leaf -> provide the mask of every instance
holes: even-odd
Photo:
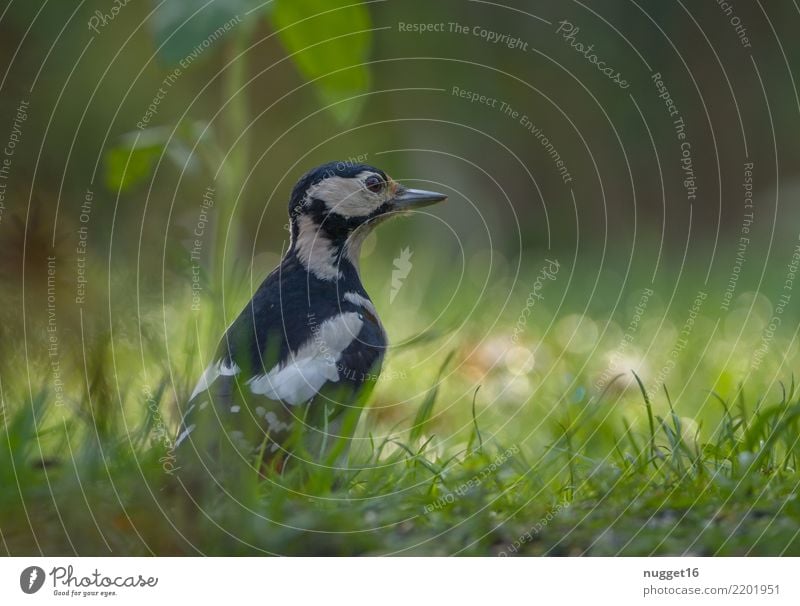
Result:
[[[330,108],[337,120],[344,125],[351,122],[357,115],[363,103],[363,97],[342,103],[338,102],[368,90],[370,83],[370,73],[367,65],[359,65],[367,60],[372,42],[371,21],[369,12],[365,5],[351,0],[276,0],[272,16],[273,25],[278,29],[278,35],[302,75],[309,80],[319,79],[314,82],[315,89],[325,105],[333,104]]]
[[[122,136],[119,143],[105,153],[105,182],[110,191],[125,193],[144,180],[150,175],[157,160],[162,154],[166,154],[179,170],[192,174],[198,171],[201,163],[196,154],[209,144],[211,137],[208,129],[201,135],[204,123],[198,122],[179,125],[171,139],[171,127],[153,127],[128,133]],[[198,138],[200,142],[195,154],[191,152],[191,147]]]
[[[107,187],[114,192],[120,191],[124,193],[149,176],[156,161],[163,152],[169,137],[169,129],[165,127],[153,127],[125,134],[121,138],[119,144],[108,150],[105,155],[105,179]]]
[[[249,10],[263,5],[262,10],[268,11],[273,3],[260,0],[153,0],[153,4],[157,7],[149,20],[160,58],[169,65],[180,64],[181,60],[192,61],[207,53],[210,48],[227,36],[236,35]]]
[[[151,172],[155,162],[162,152],[161,148],[155,147],[148,147],[135,149],[120,147],[114,147],[107,152],[105,158],[105,178],[108,189],[114,192],[120,191],[124,193],[130,189],[136,184],[145,179]]]

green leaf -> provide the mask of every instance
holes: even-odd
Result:
[[[105,179],[108,190],[126,192],[147,178],[150,174],[158,158],[163,155],[173,163],[178,170],[189,175],[197,175],[203,167],[202,157],[209,161],[213,144],[213,130],[203,121],[179,123],[173,135],[171,127],[152,127],[127,133],[121,137],[119,143],[105,153]]]
[[[163,0],[152,0],[157,8],[149,20],[156,44],[160,47],[159,55],[162,60],[171,65],[179,64],[183,60],[192,61],[207,53],[209,49],[226,37],[236,35],[249,10],[263,5],[262,10],[267,11],[273,3],[262,0]]]
[[[105,179],[107,187],[112,191],[126,192],[135,185],[148,177],[152,170],[154,164],[163,151],[163,144],[159,145],[142,146],[138,145],[134,146],[124,144],[107,150],[105,157]]]
[[[105,181],[108,190],[126,192],[149,176],[157,159],[163,154],[170,134],[170,129],[166,127],[151,127],[146,129],[125,133],[120,139],[118,144],[106,151],[105,158]]]
[[[367,61],[372,41],[371,19],[366,6],[353,0],[276,0],[272,16],[273,23],[278,30],[278,35],[302,75],[309,80],[315,80],[315,89],[325,105],[333,104],[330,109],[340,123],[347,124],[356,117],[363,103],[363,98],[337,103],[344,99],[366,92],[370,84],[370,72],[366,65],[358,65]]]

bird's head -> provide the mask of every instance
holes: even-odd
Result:
[[[407,188],[388,177],[382,170],[368,165],[341,161],[322,165],[306,173],[294,187],[289,205],[289,214],[293,249],[306,267],[320,278],[333,279],[339,275],[339,262],[347,260],[357,267],[361,243],[375,225],[392,216],[444,200],[448,196],[435,192]]]

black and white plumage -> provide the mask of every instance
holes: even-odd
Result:
[[[378,375],[387,343],[386,334],[359,276],[359,255],[362,242],[374,226],[396,213],[444,200],[443,194],[406,188],[389,179],[383,171],[368,165],[334,161],[307,172],[294,187],[289,205],[291,239],[289,248],[277,268],[262,283],[251,300],[227,330],[211,362],[202,375],[184,411],[175,446],[184,449],[204,433],[232,444],[243,457],[257,453],[265,459],[282,459],[293,448],[286,443],[290,435],[296,435],[298,421],[304,433],[336,434],[335,423],[351,397],[367,382]],[[305,445],[320,443],[313,439]]]

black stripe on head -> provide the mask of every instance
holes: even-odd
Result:
[[[382,177],[384,181],[388,181],[386,174],[381,170],[371,165],[341,161],[334,161],[322,165],[310,170],[301,177],[293,188],[289,204],[289,210],[290,216],[298,212],[304,201],[309,188],[327,178],[336,176],[346,178],[352,178],[364,171],[374,172]]]
[[[388,203],[382,205],[371,215],[360,217],[346,217],[330,210],[325,202],[319,199],[312,199],[303,209],[302,214],[310,218],[321,228],[321,232],[336,246],[343,246],[353,231],[361,227],[375,216],[383,214],[390,207]]]
[[[387,183],[389,179],[383,171],[371,165],[341,161],[335,161],[322,165],[311,170],[301,177],[293,189],[289,205],[289,214],[293,238],[298,238],[296,220],[301,215],[309,217],[317,224],[321,226],[328,238],[336,245],[343,245],[350,233],[372,217],[366,216],[347,218],[335,212],[331,212],[323,200],[314,199],[308,200],[308,190],[326,179],[334,177],[347,178],[353,178],[364,172],[376,173]],[[379,214],[387,209],[385,203],[375,214]]]

